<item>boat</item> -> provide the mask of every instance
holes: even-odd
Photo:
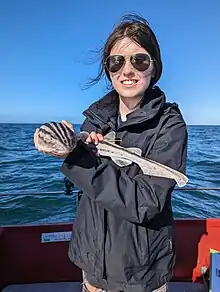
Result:
[[[74,222],[72,223],[41,224],[23,225],[16,226],[8,225],[0,226],[0,291],[5,292],[73,292],[80,292],[82,288],[82,274],[80,269],[71,262],[68,257],[68,246]],[[190,219],[175,219],[174,224],[175,243],[177,255],[175,268],[171,283],[169,285],[169,292],[196,292],[209,291],[210,265],[210,249],[220,250],[220,218]],[[190,191],[190,188],[185,189]]]

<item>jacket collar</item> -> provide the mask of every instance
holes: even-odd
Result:
[[[97,101],[90,105],[90,107],[82,113],[93,123],[98,125],[102,128],[108,125],[112,128],[115,128],[118,114],[119,98],[117,92],[113,90],[103,97]],[[149,88],[146,92],[140,107],[136,110],[127,115],[127,121],[123,122],[123,127],[130,125],[138,124],[146,121],[152,119],[159,114],[160,110],[163,108],[166,101],[166,97],[159,87],[156,86],[152,88]]]

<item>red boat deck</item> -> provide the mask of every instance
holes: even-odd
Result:
[[[67,252],[69,241],[51,242],[44,243],[41,241],[43,233],[64,232],[71,232],[72,228],[72,224],[48,224],[50,225],[30,226],[6,226],[0,227],[0,291],[9,292],[17,292],[24,291],[37,292],[52,291],[73,292],[81,291],[81,271],[69,261]],[[179,292],[183,291],[192,292],[200,292],[205,291],[201,272],[204,267],[209,271],[209,266],[210,262],[209,257],[210,248],[220,250],[220,238],[218,235],[220,232],[220,219],[203,219],[193,220],[175,220],[175,233],[177,252],[177,261],[172,282],[169,288],[171,292]]]

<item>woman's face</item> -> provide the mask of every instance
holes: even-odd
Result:
[[[142,97],[149,85],[154,71],[153,63],[149,54],[145,49],[138,44],[127,37],[117,42],[114,46],[110,52],[109,64],[112,66],[114,73],[109,72],[113,87],[118,92],[119,96],[126,98],[133,98]],[[133,67],[130,61],[130,57],[135,54],[142,54],[135,56],[134,60],[141,71]],[[125,57],[125,62],[123,62],[123,58],[117,56],[112,59],[112,55],[119,55]],[[120,66],[121,63],[121,68],[117,71],[116,71]],[[119,67],[117,69],[118,63]]]

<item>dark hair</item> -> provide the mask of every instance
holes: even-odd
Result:
[[[140,16],[136,14],[127,14],[122,17],[120,22],[113,30],[109,36],[104,46],[100,51],[101,55],[101,61],[98,74],[96,78],[92,79],[88,84],[93,85],[100,81],[104,74],[105,73],[109,81],[111,80],[109,73],[105,68],[105,60],[109,55],[111,50],[116,43],[118,41],[126,37],[127,37],[139,44],[149,52],[154,61],[155,73],[154,77],[151,81],[151,86],[155,84],[160,78],[162,71],[162,64],[159,45],[157,41],[156,37],[146,20]]]

